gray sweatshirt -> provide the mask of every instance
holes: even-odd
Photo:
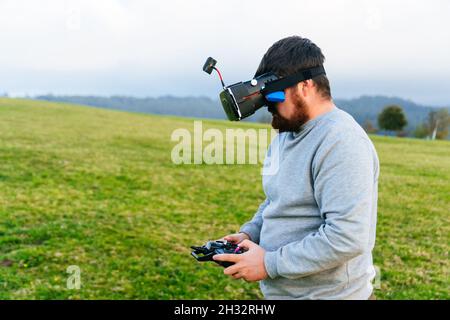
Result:
[[[242,226],[240,231],[248,234],[251,239],[266,250],[264,261],[269,277],[259,283],[265,299],[367,299],[373,291],[371,281],[375,275],[372,259],[372,250],[374,246],[377,214],[377,188],[379,172],[379,164],[376,151],[369,137],[350,115],[334,106],[333,110],[307,122],[298,133],[285,132],[278,135],[279,148],[274,149],[274,142],[270,145],[264,164],[265,168],[272,166],[278,152],[278,169],[275,174],[263,175],[263,187],[266,199],[260,206],[253,219]]]

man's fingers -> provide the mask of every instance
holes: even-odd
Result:
[[[243,276],[238,272],[234,274],[233,273],[232,277],[237,280],[242,278]]]
[[[247,249],[250,249],[255,246],[256,246],[258,245],[253,242],[247,239],[245,240],[243,240],[240,244],[239,242],[239,247],[249,250]]]
[[[213,260],[220,261],[237,262],[242,258],[237,254],[217,254],[213,256]]]
[[[236,236],[228,235],[230,236],[225,236],[223,239],[230,242],[234,243],[239,241],[239,238]]]
[[[224,274],[229,275],[233,275],[239,272],[240,266],[239,264],[235,264],[233,265],[228,267],[224,269]]]

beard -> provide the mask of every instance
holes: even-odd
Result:
[[[295,94],[294,99],[295,111],[293,115],[288,119],[284,117],[279,114],[277,108],[274,106],[270,106],[268,110],[272,113],[272,120],[271,124],[274,129],[278,129],[280,133],[281,132],[299,132],[302,125],[306,123],[309,119],[309,117],[306,108],[306,104],[304,100]]]

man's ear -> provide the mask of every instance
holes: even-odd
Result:
[[[308,79],[301,82],[297,85],[299,92],[305,98],[311,94],[311,89],[313,89],[315,85],[315,84],[312,79]]]
[[[303,96],[301,81],[294,86],[287,89],[287,90],[291,90],[290,91],[291,96]]]
[[[302,82],[297,83],[297,85],[293,88],[295,92],[295,94],[304,98],[307,96],[306,85],[306,81],[302,81]]]

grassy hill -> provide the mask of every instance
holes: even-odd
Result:
[[[211,263],[199,264],[191,257],[189,247],[234,231],[253,214],[262,198],[260,167],[256,165],[174,165],[169,157],[175,143],[170,141],[171,132],[177,128],[193,129],[193,119],[144,115],[40,101],[0,99],[0,298],[7,299],[248,299],[261,298],[257,284],[231,280],[222,274],[222,268]],[[377,242],[373,257],[381,272],[381,288],[375,292],[379,299],[449,299],[449,274],[450,142],[372,137],[379,154],[381,165]],[[67,269],[70,265],[80,266],[82,286],[80,290],[66,289]],[[203,127],[264,127],[256,124],[207,121]]]

